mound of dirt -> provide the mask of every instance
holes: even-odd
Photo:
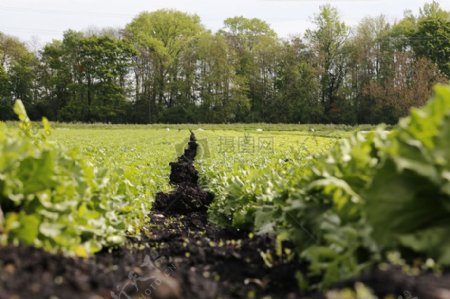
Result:
[[[170,184],[175,185],[175,190],[169,193],[164,193],[160,192],[156,194],[155,201],[153,205],[153,211],[162,212],[169,214],[188,214],[194,212],[199,212],[206,213],[209,205],[214,200],[214,195],[210,192],[202,190],[201,189],[198,184],[198,172],[193,165],[195,157],[197,153],[198,145],[194,133],[191,131],[190,139],[187,147],[182,155],[178,158],[176,162],[171,162]]]
[[[285,263],[282,257],[277,257],[274,252],[275,244],[274,239],[266,236],[251,236],[234,230],[220,229],[207,222],[206,214],[194,212],[188,215],[167,216],[162,214],[150,214],[150,225],[143,229],[140,239],[130,240],[128,245],[110,252],[102,252],[86,260],[47,253],[39,249],[24,246],[16,247],[11,246],[0,248],[0,299],[21,298],[59,298],[70,299],[81,298],[98,299],[102,298],[121,299],[137,298],[170,299],[194,298],[199,299],[226,298],[260,298],[268,294],[275,298],[302,298],[297,290],[297,283],[293,274],[301,267],[296,263]],[[267,257],[265,262],[262,255]]]

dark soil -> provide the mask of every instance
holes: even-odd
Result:
[[[182,155],[178,158],[177,162],[171,162],[170,184],[175,185],[175,190],[170,193],[157,193],[153,207],[154,211],[163,212],[167,214],[188,214],[194,212],[201,212],[206,213],[208,206],[214,200],[214,195],[207,191],[201,190],[198,184],[198,173],[193,164],[197,151],[198,143],[197,145],[195,135],[191,132],[190,140],[187,147]]]
[[[325,298],[319,294],[305,294],[298,290],[295,274],[298,270],[305,273],[306,266],[294,261],[288,261],[286,256],[278,257],[274,252],[275,240],[267,236],[253,236],[236,230],[220,229],[207,221],[207,209],[213,198],[212,194],[198,188],[198,174],[193,165],[197,147],[195,136],[191,133],[191,140],[184,154],[171,164],[172,172],[169,180],[174,186],[174,191],[168,194],[158,193],[153,210],[149,215],[149,225],[142,230],[140,239],[130,239],[128,245],[110,252],[102,252],[89,259],[70,258],[57,254],[50,254],[36,248],[21,246],[17,247],[9,246],[0,248],[0,299],[7,298],[59,298],[63,299],[80,298],[98,299],[103,298],[151,298],[155,299],[168,298],[260,298],[267,296],[274,298]],[[439,277],[429,274],[424,274],[415,277],[406,275],[399,268],[391,267],[385,271],[375,269],[357,279],[341,282],[335,288],[352,287],[358,280],[373,288],[379,296],[391,295],[405,299],[419,298],[450,299],[450,274]]]

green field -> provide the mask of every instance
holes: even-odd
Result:
[[[185,145],[190,129],[194,130],[198,138],[208,152],[203,158],[197,161],[206,176],[207,168],[210,172],[224,173],[242,165],[247,170],[264,167],[273,167],[281,159],[293,159],[319,151],[322,144],[327,144],[351,133],[349,126],[341,130],[333,130],[331,126],[318,126],[318,132],[312,132],[312,126],[275,125],[271,126],[247,125],[153,125],[149,126],[119,125],[86,125],[52,124],[52,129],[45,141],[39,141],[41,153],[29,148],[25,149],[23,154],[32,156],[37,168],[45,166],[37,163],[48,149],[55,154],[60,151],[67,152],[76,160],[80,160],[93,174],[92,181],[98,185],[106,184],[103,197],[106,203],[108,195],[118,200],[111,208],[110,214],[118,213],[126,216],[116,223],[118,229],[110,232],[111,236],[116,236],[118,240],[123,240],[124,233],[136,234],[145,222],[145,213],[150,209],[156,192],[168,190],[169,163],[175,159]],[[13,213],[6,217],[6,222],[11,228],[10,241],[17,242],[24,239],[29,243],[51,250],[64,250],[82,255],[87,254],[77,246],[83,242],[83,233],[80,227],[69,229],[70,225],[63,218],[64,223],[51,224],[53,216],[43,212],[44,206],[34,209],[41,214],[38,221],[50,227],[51,234],[39,232],[29,235],[30,228],[17,226],[13,221],[20,221],[21,214]],[[97,230],[91,238],[87,238],[83,245],[87,252],[95,252],[105,245],[110,246],[111,242],[105,241],[104,224],[100,224],[94,229],[88,225],[84,228],[88,231]],[[39,192],[45,192],[46,186],[39,186],[35,189],[29,190],[24,186],[16,184],[6,191],[11,193],[24,192],[29,198],[42,196]],[[9,122],[5,134],[19,134],[18,123]],[[243,141],[250,140],[253,144],[252,151],[239,149]],[[97,195],[79,193],[81,202],[91,200]],[[73,235],[73,240],[60,240],[58,234],[66,235],[68,229]],[[65,179],[62,175],[60,179],[54,177],[45,183],[51,184],[53,179],[61,182]],[[268,144],[266,149],[260,149],[260,144],[264,139]],[[4,164],[8,165],[12,158],[4,155]],[[93,207],[98,216],[106,211]],[[38,130],[40,125],[34,124],[34,134]],[[16,175],[23,180],[20,168]],[[105,223],[115,222],[107,218]],[[75,211],[65,210],[69,215]],[[24,157],[14,155],[18,160]],[[48,240],[41,242],[43,237]]]
[[[137,237],[148,221],[147,217],[157,192],[171,190],[168,180],[170,170],[169,163],[182,154],[188,142],[189,130],[194,131],[199,147],[195,162],[202,186],[213,193],[215,198],[208,210],[208,220],[222,228],[231,228],[247,232],[252,236],[268,234],[276,238],[276,253],[289,261],[296,258],[307,263],[309,273],[295,273],[300,289],[325,289],[337,281],[354,277],[378,263],[392,260],[392,256],[401,256],[404,250],[417,254],[415,268],[437,271],[450,264],[450,255],[447,242],[450,186],[448,144],[450,128],[448,112],[450,108],[450,89],[442,86],[437,88],[437,96],[422,109],[417,109],[390,131],[385,128],[247,124],[239,125],[84,125],[50,124],[44,120],[42,125],[30,123],[19,101],[15,108],[22,122],[2,124],[0,134],[0,194],[2,214],[0,241],[5,245],[22,243],[42,248],[48,251],[87,257],[99,251],[125,245],[127,237]],[[274,257],[268,253],[260,253],[268,267]]]
[[[0,217],[0,299],[450,299],[450,0],[402,1],[302,1],[298,0],[234,1],[133,1],[90,1],[26,1],[0,1]]]

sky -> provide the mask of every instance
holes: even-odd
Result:
[[[307,28],[312,28],[311,20],[318,11],[320,6],[328,3],[337,8],[343,20],[349,25],[356,25],[363,17],[385,15],[390,22],[401,19],[405,10],[411,10],[415,15],[427,0],[330,0],[326,1],[302,0],[228,0],[224,1],[214,0],[0,0],[0,32],[16,36],[30,45],[38,46],[55,39],[60,39],[64,31],[69,29],[78,30],[84,30],[90,27],[123,27],[142,11],[154,11],[160,9],[175,9],[193,14],[199,15],[205,27],[214,31],[221,28],[225,19],[229,17],[240,16],[251,18],[259,18],[268,22],[280,37],[288,37],[292,35],[303,34]],[[450,0],[439,0],[440,6],[450,11]]]

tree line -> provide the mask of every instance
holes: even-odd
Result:
[[[212,32],[203,26],[199,17],[174,10],[163,10],[141,13],[121,30],[110,29],[92,30],[84,32],[66,31],[62,40],[53,40],[35,54],[16,38],[0,32],[0,120],[13,119],[12,106],[16,99],[22,99],[33,120],[45,116],[51,120],[68,122],[163,123],[201,122],[210,123],[245,122],[324,123],[394,123],[412,107],[422,105],[431,94],[433,85],[438,82],[447,82],[450,75],[450,12],[443,10],[436,1],[424,5],[417,16],[408,11],[401,20],[391,24],[382,16],[365,18],[355,27],[350,27],[342,21],[336,9],[328,5],[322,6],[313,19],[314,27],[301,35],[282,40],[263,20],[238,17],[226,19],[223,28],[217,32]]]

